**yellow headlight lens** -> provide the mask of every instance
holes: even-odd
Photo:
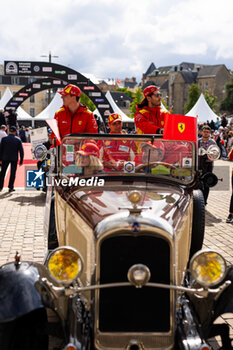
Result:
[[[130,192],[128,197],[131,203],[136,204],[141,200],[141,193],[139,191],[135,190],[135,191]]]
[[[82,268],[82,260],[79,254],[75,249],[68,247],[62,247],[55,250],[54,251],[49,258],[48,264],[47,264],[49,271],[51,275],[57,282],[64,283],[71,283],[75,279],[76,279],[81,272]]]
[[[192,275],[199,284],[206,286],[211,286],[215,285],[219,283],[224,279],[226,272],[226,262],[224,258],[218,253],[210,250],[200,252],[196,253],[192,258],[190,262],[190,270]]]

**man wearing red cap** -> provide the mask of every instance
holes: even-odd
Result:
[[[100,149],[100,153],[104,163],[105,171],[118,170],[122,170],[124,165],[124,161],[133,161],[135,157],[136,153],[136,146],[133,141],[125,140],[108,140],[104,141],[97,142]],[[122,119],[121,115],[116,113],[109,114],[108,123],[110,130],[110,134],[122,134]]]
[[[161,105],[161,94],[158,87],[153,85],[146,87],[143,91],[144,99],[141,103],[136,106],[137,110],[135,117],[135,122],[138,134],[162,134],[162,130],[164,126],[164,119],[166,112],[162,110]]]
[[[69,84],[63,90],[58,92],[62,95],[61,96],[63,101],[63,105],[55,114],[55,118],[58,123],[58,127],[60,134],[61,138],[68,134],[75,133],[97,133],[98,129],[96,121],[92,112],[90,112],[86,106],[80,104],[79,100],[81,96],[81,91],[76,85]]]

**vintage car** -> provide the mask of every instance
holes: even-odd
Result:
[[[142,135],[76,135],[67,135],[59,147],[54,147],[50,160],[50,172],[47,185],[45,232],[48,239],[48,253],[43,264],[20,260],[18,253],[14,262],[3,265],[0,269],[0,349],[61,349],[72,350],[91,349],[106,350],[125,349],[129,350],[164,349],[206,350],[211,348],[207,340],[217,334],[221,335],[224,349],[232,349],[226,326],[213,325],[214,320],[223,313],[233,311],[232,268],[218,252],[211,250],[201,250],[204,236],[205,207],[201,187],[204,182],[215,183],[214,175],[207,175],[203,178],[198,170],[196,143],[187,141],[169,141],[156,136]],[[210,155],[216,151],[212,149]]]

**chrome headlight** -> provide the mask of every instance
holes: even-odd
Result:
[[[142,198],[142,196],[140,192],[136,190],[131,191],[128,195],[128,198],[131,203],[135,205],[139,203]]]
[[[44,160],[46,158],[48,151],[46,147],[42,144],[43,145],[37,145],[34,150],[34,154],[36,159],[39,160]]]
[[[49,257],[47,264],[48,269],[51,276],[56,282],[64,284],[70,284],[81,274],[83,266],[83,260],[81,256],[76,249],[69,247],[59,247],[53,251]]]
[[[221,282],[224,278],[226,274],[226,262],[224,258],[218,253],[214,251],[210,250],[204,250],[198,252],[191,258],[190,265],[190,271],[195,280],[201,285],[206,286],[212,286],[216,285]]]

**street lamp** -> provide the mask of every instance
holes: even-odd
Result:
[[[52,51],[49,51],[49,55],[42,55],[39,57],[45,57],[47,58],[48,56],[49,60],[49,64],[50,63],[52,62],[52,58],[57,58],[60,56],[53,55],[52,57],[51,52]],[[51,91],[49,88],[48,93],[48,105],[51,101]]]

